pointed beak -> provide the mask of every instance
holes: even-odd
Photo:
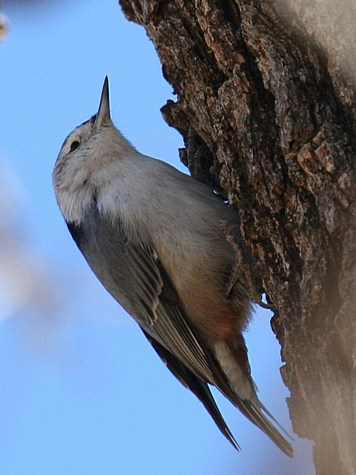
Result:
[[[96,129],[97,129],[104,125],[111,125],[112,123],[110,115],[109,92],[108,78],[106,75],[104,82],[102,90],[100,102],[97,114],[96,113],[95,125]]]

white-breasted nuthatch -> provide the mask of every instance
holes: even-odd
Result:
[[[222,416],[211,394],[208,384],[216,386],[246,417],[260,428],[288,455],[293,455],[292,447],[271,422],[272,417],[257,397],[255,385],[251,377],[246,348],[242,333],[250,315],[250,304],[242,277],[236,279],[234,250],[227,240],[222,224],[224,220],[238,220],[228,210],[228,206],[205,185],[165,163],[139,153],[114,126],[110,117],[108,81],[106,77],[97,114],[72,131],[64,142],[54,167],[53,180],[57,201],[73,238],[93,271],[104,286],[137,322],[157,353],[175,376],[199,398],[225,437],[238,449],[239,447]]]

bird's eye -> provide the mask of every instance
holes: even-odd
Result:
[[[70,153],[77,149],[79,147],[80,143],[80,142],[76,140],[72,142],[70,146]]]

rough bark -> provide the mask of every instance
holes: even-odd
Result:
[[[355,237],[354,172],[353,163],[356,146],[356,73],[356,10],[352,0],[326,1],[283,0],[279,1],[227,0],[164,1],[154,0],[119,0],[128,19],[143,25],[155,45],[163,66],[163,74],[177,93],[177,102],[169,101],[162,109],[165,120],[183,134],[185,148],[180,150],[181,158],[194,176],[221,191],[240,211],[242,232],[254,262],[237,248],[239,258],[250,276],[251,294],[265,293],[275,309],[272,326],[280,342],[285,363],[281,374],[291,393],[289,408],[294,430],[301,436],[315,441],[314,460],[318,474],[349,475],[356,473],[356,389],[355,385],[356,335]]]

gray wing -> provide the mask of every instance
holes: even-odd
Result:
[[[152,247],[136,245],[129,241],[119,224],[115,225],[101,218],[94,206],[82,225],[67,224],[72,236],[95,274],[104,286],[137,322],[158,354],[173,374],[200,399],[221,431],[234,447],[238,446],[213,399],[207,383],[214,384],[226,394],[233,396],[221,369],[217,361],[196,335],[181,307],[178,295]]]
[[[177,357],[195,373],[201,378],[214,384],[215,377],[211,368],[212,362],[212,357],[209,352],[198,339],[183,313],[178,296],[168,276],[162,266],[153,248],[134,244],[128,240],[119,224],[115,225],[106,220],[101,218],[95,207],[87,216],[83,224],[79,226],[68,224],[71,234],[93,271],[104,286],[138,323],[142,329]]]

